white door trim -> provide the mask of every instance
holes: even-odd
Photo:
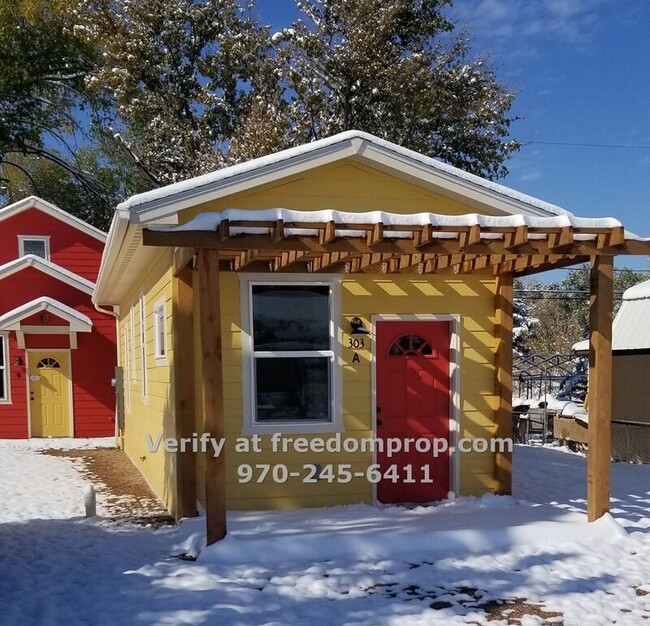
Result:
[[[371,316],[372,329],[371,346],[371,352],[372,424],[373,437],[377,439],[377,416],[376,409],[377,405],[376,344],[376,322],[421,322],[444,321],[451,322],[450,355],[449,365],[450,387],[450,412],[449,416],[450,446],[449,462],[450,466],[450,491],[457,495],[460,487],[460,473],[459,456],[456,452],[460,435],[460,417],[461,413],[460,394],[460,361],[461,351],[460,334],[461,316],[457,314],[410,314],[406,315],[392,314],[379,314]],[[372,483],[372,500],[374,504],[379,504],[377,497],[377,485]],[[375,449],[373,449],[372,460],[373,465],[377,462]]]
[[[32,438],[31,427],[31,410],[29,368],[29,353],[40,353],[45,355],[55,353],[66,353],[68,361],[69,383],[69,400],[70,422],[70,437],[74,438],[75,427],[74,422],[73,389],[72,356],[72,349],[43,349],[34,348],[30,349],[25,349],[25,358],[27,374],[26,395],[28,427],[28,438]]]

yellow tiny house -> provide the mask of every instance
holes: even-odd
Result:
[[[126,417],[122,435],[126,451],[170,509],[179,516],[195,514],[197,500],[206,508],[209,542],[225,535],[225,510],[321,506],[359,502],[431,502],[454,494],[510,493],[511,377],[512,277],[591,260],[594,274],[594,361],[608,349],[608,273],[614,253],[648,253],[648,241],[628,239],[617,220],[578,218],[565,211],[363,133],[349,132],[131,198],[116,210],[94,298],[98,304],[120,306],[120,361],[125,370]],[[592,519],[606,511],[607,474],[601,457],[590,465],[590,495],[596,495]],[[607,413],[606,372],[601,381],[600,411]],[[596,425],[593,436],[606,446],[608,436]]]

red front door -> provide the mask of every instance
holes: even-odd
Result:
[[[449,490],[449,451],[442,449],[450,442],[450,379],[449,368],[451,332],[450,322],[434,321],[379,321],[376,328],[377,437],[383,440],[384,450],[377,453],[377,460],[383,475],[377,487],[378,501],[385,503],[429,502],[446,498]]]

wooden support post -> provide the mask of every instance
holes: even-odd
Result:
[[[194,372],[193,298],[193,269],[187,265],[172,280],[172,328],[174,373],[174,415],[175,435],[177,439],[192,437],[195,429]],[[176,477],[176,504],[174,513],[177,520],[183,517],[191,517],[197,514],[196,460],[195,455],[191,450],[177,452]]]
[[[496,413],[496,428],[495,437],[511,441],[513,432],[512,421],[512,359],[513,303],[514,299],[512,274],[502,274],[497,278],[496,297],[496,336],[497,340],[496,359],[496,389],[498,400],[498,407]],[[495,452],[495,469],[496,493],[504,495],[512,494],[512,454],[510,449]]]
[[[222,360],[219,269],[219,260],[217,251],[200,249],[198,256],[199,311],[202,364],[202,401],[205,433],[219,441],[224,436],[224,414]],[[214,543],[226,536],[226,470],[224,453],[216,458],[209,450],[206,454],[205,475],[206,497],[207,545]]]
[[[590,301],[589,395],[588,452],[588,520],[593,522],[609,511],[610,497],[611,441],[612,381],[612,326],[613,304],[613,256],[594,256],[591,260]]]

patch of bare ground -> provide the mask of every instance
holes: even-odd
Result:
[[[66,450],[54,449],[44,450],[42,454],[73,459],[76,468],[93,483],[102,505],[106,508],[111,519],[119,523],[155,526],[155,527],[174,524],[174,520],[151,490],[143,477],[131,462],[126,454],[120,449],[101,448],[97,449],[80,449]]]
[[[521,626],[523,617],[532,616],[542,619],[541,623],[556,626],[562,626],[564,622],[562,613],[547,611],[539,603],[532,603],[523,598],[505,599],[487,599],[488,592],[470,587],[437,588],[433,590],[426,590],[416,585],[412,585],[400,589],[395,582],[374,585],[366,590],[372,593],[381,593],[392,598],[405,594],[412,599],[428,602],[431,609],[438,610],[450,608],[455,605],[468,609],[477,609],[483,611],[487,620]],[[479,622],[469,622],[475,624]]]

